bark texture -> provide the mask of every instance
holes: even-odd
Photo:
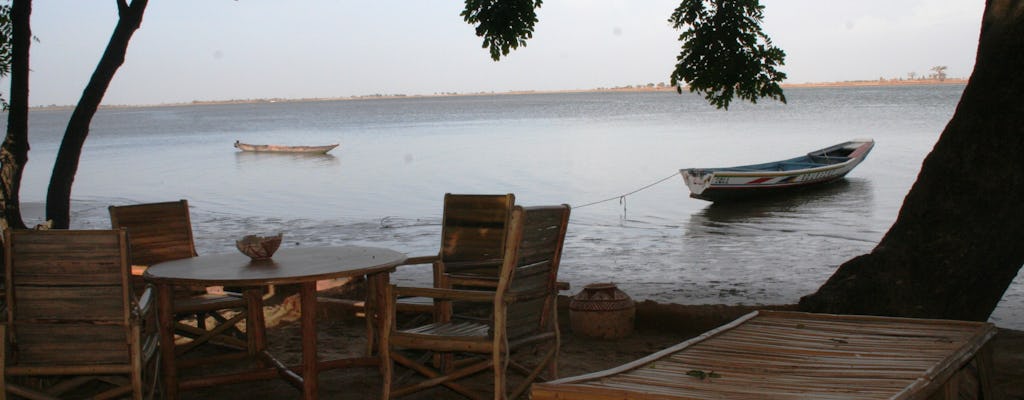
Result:
[[[118,0],[119,20],[103,55],[71,116],[56,158],[47,194],[46,218],[53,221],[53,229],[68,229],[70,222],[70,210],[71,190],[84,143],[88,135],[91,122],[116,72],[124,62],[130,39],[141,23],[148,0],[133,0],[129,6],[126,0]]]
[[[1024,0],[991,0],[986,3],[975,67],[954,115],[923,164],[917,180],[906,197],[897,220],[873,251],[844,263],[818,291],[801,299],[800,308],[807,311],[974,320],[987,320],[1024,262],[1024,124],[1024,29]]]
[[[3,226],[18,229],[25,228],[20,209],[20,186],[25,165],[28,160],[29,144],[28,140],[29,92],[29,51],[32,36],[30,26],[31,0],[14,0],[11,4],[12,42],[11,63],[11,88],[7,130],[4,142],[0,149],[0,206],[2,210]]]

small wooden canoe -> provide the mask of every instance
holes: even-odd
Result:
[[[875,144],[872,139],[856,139],[808,153],[803,156],[785,160],[759,164],[720,168],[699,168],[681,169],[680,173],[691,192],[691,197],[709,201],[733,200],[780,192],[832,182],[842,178],[864,160]]]
[[[266,152],[289,153],[325,154],[339,145],[340,144],[334,144],[318,146],[297,146],[275,145],[264,145],[248,144],[236,141],[233,146],[245,152]]]

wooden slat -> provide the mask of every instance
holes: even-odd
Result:
[[[397,295],[401,296],[424,297],[428,297],[436,299],[452,299],[465,301],[482,302],[492,301],[495,293],[488,291],[456,290],[452,289],[428,288],[398,287],[395,291]]]
[[[446,194],[442,226],[441,258],[446,262],[470,261],[500,258],[504,250],[504,237],[514,200],[514,196],[510,194],[502,195],[470,195]]]
[[[620,398],[659,399],[766,398],[773,399],[822,398],[926,398],[940,389],[942,384],[972,360],[973,354],[995,333],[991,324],[895,318],[836,316],[782,312],[752,313],[737,322],[651,356],[612,370],[535,385],[533,399],[569,399],[602,398],[611,394]],[[716,372],[717,377],[701,379],[688,375],[690,371]]]
[[[23,323],[17,325],[17,344],[16,349],[17,365],[69,365],[92,364],[125,364],[129,362],[129,347],[124,325],[68,324],[45,324]]]
[[[19,321],[49,320],[55,323],[62,321],[82,321],[86,320],[105,321],[116,323],[124,323],[123,311],[125,307],[121,286],[24,286],[16,283],[13,289],[17,298],[15,319]]]
[[[109,210],[113,228],[128,228],[133,265],[150,265],[160,262],[196,256],[187,200],[178,201],[121,206],[111,206]]]

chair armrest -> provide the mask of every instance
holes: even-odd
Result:
[[[133,313],[136,313],[135,317],[141,319],[155,312],[156,308],[154,291],[152,285],[146,285],[146,286],[142,293],[138,298]]]
[[[493,289],[497,288],[499,279],[496,277],[490,277],[475,275],[451,274],[447,274],[447,284],[450,286],[463,286]]]
[[[429,256],[424,256],[410,257],[398,265],[399,266],[409,265],[428,264],[434,263],[440,259],[438,255],[433,255]]]
[[[494,298],[494,292],[465,290],[433,288],[413,287],[402,287],[394,286],[394,293],[399,296],[426,297],[438,299],[467,301],[480,302],[491,302]]]

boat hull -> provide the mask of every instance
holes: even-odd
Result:
[[[319,146],[294,146],[272,145],[259,145],[242,143],[237,141],[233,146],[245,152],[258,152],[281,153],[295,153],[318,154],[325,154],[340,145],[338,144],[334,144]]]
[[[793,191],[798,189],[830,183],[842,179],[864,160],[873,147],[874,143],[870,138],[846,142],[811,152],[802,157],[768,163],[724,168],[693,168],[679,170],[691,193],[690,197],[713,202],[743,199]]]

